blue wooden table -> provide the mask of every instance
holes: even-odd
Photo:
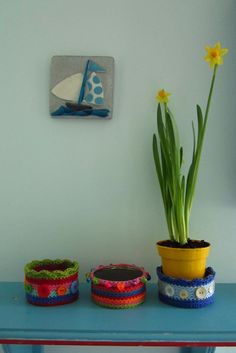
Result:
[[[90,301],[90,284],[80,284],[80,298],[76,303],[54,307],[38,307],[28,304],[25,300],[23,283],[16,283],[0,282],[0,343],[6,353],[43,353],[43,345],[69,345],[136,346],[180,346],[182,353],[213,353],[216,346],[236,346],[236,284],[216,284],[216,300],[214,304],[205,308],[197,309],[185,309],[172,307],[162,303],[158,300],[156,284],[147,284],[147,298],[145,303],[134,309],[116,310],[101,308]]]

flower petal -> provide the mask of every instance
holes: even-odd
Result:
[[[207,51],[207,55],[204,58],[205,61],[209,63],[210,67],[214,69],[215,65],[222,65],[223,63],[223,61],[222,56],[226,55],[228,51],[228,49],[226,48],[221,48],[221,43],[219,42],[217,42],[214,47],[206,46],[205,49]]]

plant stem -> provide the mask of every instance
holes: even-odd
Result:
[[[206,110],[204,120],[204,127],[203,131],[204,130],[203,134],[205,133],[206,125],[208,119],[208,115],[211,101],[214,85],[215,81],[216,73],[218,67],[217,63],[214,67],[213,75],[211,83],[210,90],[208,98]]]
[[[219,65],[215,65],[214,68],[210,89],[208,97],[206,109],[204,119],[200,142],[197,147],[195,158],[196,156],[196,158],[194,166],[194,174],[192,184],[192,196],[188,206],[187,208],[185,204],[185,219],[186,233],[188,239],[189,233],[188,235],[189,229],[189,223],[190,215],[192,204],[192,200],[194,195],[198,173],[199,165],[201,157],[202,149],[206,128],[208,117],[211,101],[214,86],[216,74],[218,66]]]

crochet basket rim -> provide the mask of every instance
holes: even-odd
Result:
[[[54,259],[56,260],[48,259],[45,259],[41,260],[33,260],[25,265],[24,271],[27,278],[46,279],[60,279],[64,278],[69,277],[78,273],[79,269],[79,265],[77,261],[73,261],[66,259]],[[56,269],[51,271],[44,269],[38,271],[34,269],[38,266],[57,265],[63,265],[63,263],[66,267],[66,269],[62,270]]]
[[[177,278],[168,276],[163,273],[162,268],[161,266],[158,266],[156,270],[158,277],[161,280],[171,284],[178,284],[184,286],[204,285],[214,280],[215,276],[215,272],[212,267],[207,267],[205,271],[205,276],[202,278],[198,278],[191,280],[186,279],[182,278]]]
[[[132,285],[134,280],[138,280],[144,283],[148,280],[150,276],[148,272],[145,271],[143,267],[140,267],[133,264],[110,264],[108,265],[100,265],[92,269],[90,273],[87,274],[87,277],[93,282],[97,280],[102,284],[108,282],[116,284],[116,283],[121,282],[126,285]],[[123,279],[113,279],[115,280],[109,279],[105,279],[98,276],[97,277],[97,272],[101,270],[111,270],[112,272],[112,269],[136,270],[136,271],[140,272],[140,275],[136,277],[135,278],[122,280]]]

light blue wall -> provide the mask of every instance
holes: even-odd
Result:
[[[236,63],[235,32],[236,2],[232,0],[149,0],[145,1],[137,0],[82,0],[0,0],[0,38],[1,48],[0,71],[1,122],[0,135],[0,232],[1,236],[0,257],[0,280],[23,280],[23,264],[32,259],[50,257],[78,258],[81,266],[81,278],[93,265],[114,262],[127,262],[145,266],[151,273],[155,282],[155,266],[160,263],[155,251],[155,241],[165,238],[167,234],[162,205],[151,152],[151,142],[154,129],[156,104],[154,98],[157,89],[163,87],[172,92],[172,107],[181,129],[181,137],[187,153],[186,165],[192,149],[191,120],[196,118],[195,103],[205,106],[211,72],[204,60],[204,46],[220,40],[224,46],[230,48],[230,52],[219,72],[200,169],[200,174],[191,222],[191,237],[209,240],[214,245],[208,262],[217,270],[219,282],[236,280],[233,269],[235,257],[236,210],[236,153],[236,122],[235,85]],[[48,111],[49,63],[52,55],[107,55],[115,57],[115,79],[114,114],[112,121],[56,120],[50,119]]]
[[[114,262],[127,262],[142,265],[153,274],[155,281],[155,268],[159,261],[155,248],[156,241],[165,238],[167,234],[159,188],[155,172],[151,148],[152,134],[155,128],[156,106],[154,98],[157,89],[163,87],[172,92],[171,105],[180,126],[182,140],[187,154],[186,165],[192,149],[191,119],[196,119],[195,106],[197,102],[204,107],[209,86],[211,71],[203,60],[204,46],[220,40],[224,46],[230,48],[230,52],[218,74],[216,87],[200,169],[199,181],[191,219],[191,233],[193,238],[208,239],[214,245],[208,262],[218,271],[218,281],[235,281],[235,273],[231,270],[234,257],[236,221],[235,142],[236,123],[235,84],[236,65],[235,30],[236,2],[232,0],[170,0],[166,1],[104,0],[97,1],[67,0],[20,0],[0,0],[1,83],[0,87],[1,107],[0,151],[1,170],[0,185],[0,230],[1,238],[0,257],[1,261],[0,276],[1,280],[21,280],[23,265],[31,259],[49,257],[61,257],[78,258],[81,266],[81,279],[92,265]],[[54,120],[49,117],[48,108],[49,66],[52,55],[109,55],[115,57],[115,79],[114,114],[112,121]]]

